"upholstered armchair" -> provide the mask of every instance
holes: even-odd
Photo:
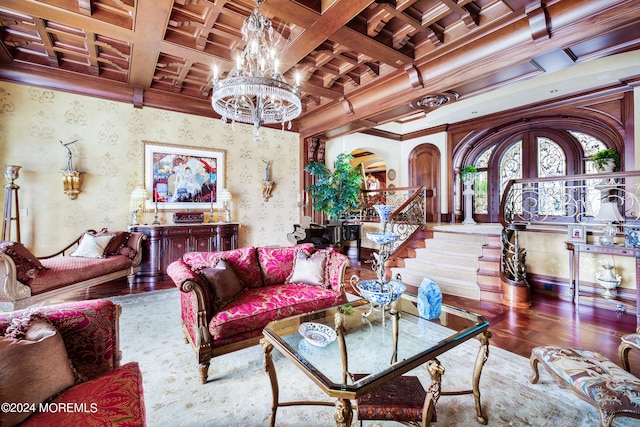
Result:
[[[53,400],[46,400],[50,405],[73,405],[84,409],[70,412],[46,411],[34,413],[23,422],[21,426],[64,425],[145,425],[145,415],[143,393],[142,374],[136,361],[120,366],[121,354],[119,347],[119,326],[120,306],[108,300],[93,300],[68,303],[4,313],[0,313],[0,401],[7,402],[23,403],[46,387],[51,388],[52,376],[61,374],[52,371],[63,371],[67,366],[71,366],[71,385],[64,385],[60,394],[54,394]],[[37,320],[46,327],[53,327],[54,335],[59,335],[65,347],[61,351],[66,363],[59,363],[51,370],[46,366],[33,366],[52,363],[51,358],[60,356],[60,350],[44,344],[45,340],[52,340],[52,334],[41,340],[28,342],[28,331]],[[15,347],[22,347],[20,355],[29,355],[30,350],[24,349],[33,343],[41,345],[32,351],[44,351],[48,353],[31,355],[37,362],[27,366],[28,358],[17,356]],[[28,378],[37,369],[48,372],[31,383]],[[0,425],[12,425],[11,420],[0,419]],[[12,415],[0,413],[1,417]],[[27,333],[22,333],[21,328],[26,329]],[[30,387],[38,389],[35,393]]]

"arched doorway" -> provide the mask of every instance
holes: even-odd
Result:
[[[439,215],[440,200],[439,195],[441,169],[440,171],[441,158],[440,151],[435,145],[426,143],[414,148],[411,152],[408,159],[409,174],[409,186],[424,186],[426,190],[426,220],[429,222],[436,222],[440,220]]]

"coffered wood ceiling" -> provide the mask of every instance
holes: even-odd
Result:
[[[389,121],[403,120],[437,107],[441,102],[454,102],[514,82],[601,57],[640,48],[640,3],[636,0],[558,0],[554,1],[508,0],[267,0],[261,7],[262,13],[271,19],[277,34],[277,47],[281,50],[280,65],[290,82],[295,71],[301,71],[303,113],[294,124],[302,136],[323,135],[329,137],[370,128]],[[150,106],[216,118],[210,104],[212,69],[214,62],[224,73],[232,67],[235,53],[244,47],[239,28],[256,5],[251,0],[0,0],[0,79],[128,102],[137,107]]]

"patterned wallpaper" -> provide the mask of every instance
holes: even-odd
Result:
[[[21,241],[39,256],[47,255],[60,249],[86,229],[107,227],[112,230],[123,230],[128,226],[129,198],[134,187],[144,181],[143,141],[225,150],[227,159],[226,186],[232,194],[232,221],[240,223],[240,246],[287,245],[286,235],[299,220],[297,206],[299,190],[299,135],[295,133],[265,128],[261,129],[262,143],[253,142],[253,126],[224,124],[218,119],[200,117],[149,108],[135,109],[132,105],[22,85],[0,82],[0,165],[13,164],[22,166],[18,180],[21,233]],[[69,146],[73,154],[73,167],[82,172],[82,189],[76,200],[70,200],[63,192],[60,170],[67,168],[67,150],[60,144],[78,140]],[[265,161],[271,161],[271,178],[275,183],[271,198],[266,202],[262,199],[260,181],[265,178]],[[161,223],[172,223],[172,211],[160,211]],[[153,212],[145,212],[142,219],[143,224],[153,222]]]

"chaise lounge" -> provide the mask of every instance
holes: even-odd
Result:
[[[135,274],[139,271],[142,258],[142,242],[146,237],[143,233],[119,231],[111,232],[104,229],[99,232],[92,230],[86,231],[60,251],[46,257],[37,257],[20,243],[11,241],[0,241],[0,311],[9,311],[45,303],[66,293],[127,277],[130,287],[134,285]]]
[[[257,344],[262,336],[262,330],[270,321],[346,303],[344,288],[344,272],[350,261],[345,255],[328,250],[315,250],[311,243],[294,246],[278,248],[262,247],[248,247],[222,252],[187,252],[183,258],[170,264],[167,271],[181,292],[181,316],[185,338],[196,352],[201,382],[206,384],[211,358]]]

